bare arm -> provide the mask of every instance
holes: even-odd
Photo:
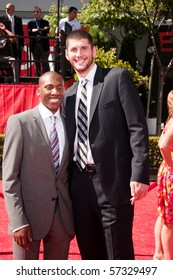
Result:
[[[163,158],[169,167],[173,170],[173,162],[172,158],[171,151],[170,147],[173,142],[173,118],[171,118],[167,123],[165,127],[164,134],[163,132],[159,140],[159,144],[158,144]]]
[[[14,33],[7,29],[3,23],[0,23],[0,29],[1,29],[9,36],[15,36],[15,34]],[[17,39],[15,38],[13,38],[13,41]]]

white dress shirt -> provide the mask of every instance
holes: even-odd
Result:
[[[10,16],[9,14],[8,17],[11,22],[11,33],[12,31],[15,35],[15,31],[14,20],[14,15]]]

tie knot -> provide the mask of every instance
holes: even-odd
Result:
[[[56,122],[57,117],[55,116],[51,116],[50,119],[51,117],[51,122],[53,123],[57,123]]]
[[[81,81],[82,88],[83,86],[86,90],[86,85],[88,81],[89,80],[85,79]]]
[[[52,122],[56,122],[56,116],[51,116],[51,118]]]

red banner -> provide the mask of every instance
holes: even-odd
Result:
[[[37,85],[8,85],[4,84],[4,85],[0,84],[0,134],[4,134],[5,132],[7,120],[10,115],[18,113],[32,108],[37,105],[39,101],[39,97],[37,95],[36,91]]]
[[[18,85],[12,84],[11,85],[5,84],[0,84],[0,134],[4,134],[5,133],[6,125],[8,119],[10,115],[22,112],[23,111],[30,109],[36,106],[39,102],[39,98],[37,95],[36,90],[38,86],[39,85],[31,84],[16,84]],[[67,88],[73,84],[74,80],[72,79],[65,82],[65,88]]]

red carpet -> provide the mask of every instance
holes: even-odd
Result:
[[[154,252],[154,227],[157,216],[157,211],[156,207],[157,203],[156,199],[156,182],[150,185],[149,191],[147,196],[141,200],[135,203],[135,214],[133,232],[134,243],[135,253],[135,260],[151,260]],[[8,221],[7,214],[5,209],[3,196],[2,191],[2,183],[0,180],[0,215],[1,219],[0,234],[0,260],[12,260],[12,238],[7,234],[8,227]],[[71,243],[69,255],[69,260],[79,260],[81,259],[77,244],[75,238]],[[40,259],[42,259],[42,251],[40,254]]]

